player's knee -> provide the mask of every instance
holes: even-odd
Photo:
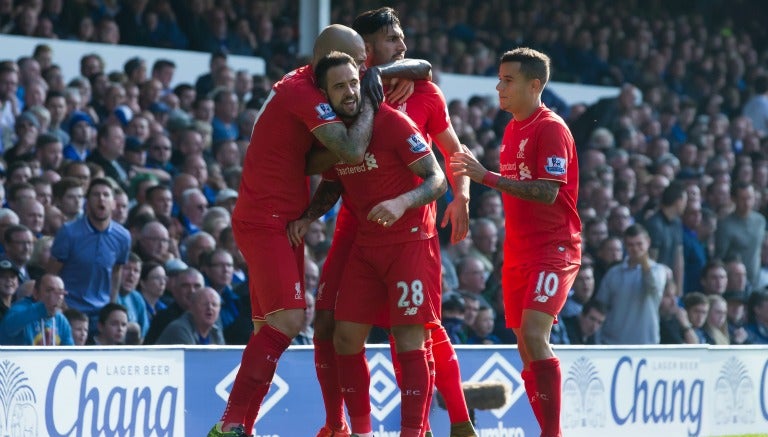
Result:
[[[530,351],[548,347],[549,339],[548,333],[544,330],[532,329],[524,329],[521,333],[527,349]]]
[[[419,349],[423,347],[425,338],[424,328],[420,325],[405,325],[401,326],[392,326],[392,334],[395,340],[396,348],[398,352],[405,352]]]
[[[351,355],[359,352],[364,348],[365,337],[361,337],[355,330],[342,327],[338,327],[334,330],[333,335],[334,347],[337,353],[343,355]]]
[[[304,322],[306,315],[304,310],[284,310],[268,316],[268,323],[281,332],[290,338],[294,338],[300,333],[303,328]]]
[[[314,337],[321,340],[329,340],[333,339],[335,323],[332,311],[321,310],[316,313],[316,317],[314,323]]]

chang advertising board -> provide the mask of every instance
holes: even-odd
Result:
[[[137,436],[179,436],[185,434],[184,411],[184,379],[183,350],[144,351],[81,349],[37,349],[4,350],[0,357],[0,437]]]

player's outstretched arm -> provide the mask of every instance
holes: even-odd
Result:
[[[318,187],[309,205],[299,219],[288,223],[287,230],[289,240],[293,246],[300,244],[309,227],[310,223],[318,219],[332,208],[341,196],[342,188],[341,184],[337,181],[333,181],[323,180]]]
[[[450,166],[454,176],[459,176],[466,175],[472,180],[498,190],[502,192],[523,199],[548,204],[553,204],[559,192],[560,182],[548,180],[517,181],[502,177],[498,173],[491,172],[484,168],[471,153],[465,152],[461,152],[453,155],[451,158]]]
[[[433,152],[412,163],[409,167],[413,173],[423,179],[422,183],[414,189],[402,194],[396,198],[384,201],[373,207],[369,213],[367,219],[378,222],[384,226],[390,226],[400,218],[407,209],[419,207],[428,204],[444,194],[448,188],[445,176],[438,164]]]
[[[331,123],[323,125],[315,129],[313,133],[318,140],[332,152],[336,154],[343,162],[354,165],[362,163],[364,155],[370,141],[373,123],[374,111],[369,99],[362,95],[362,107],[361,111],[353,123],[348,128],[342,123]]]

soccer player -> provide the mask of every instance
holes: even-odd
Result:
[[[332,248],[324,265],[320,283],[322,292],[318,296],[314,338],[316,367],[326,409],[326,425],[318,432],[318,437],[343,436],[343,405],[338,379],[332,339],[334,326],[333,311],[342,274],[347,265],[349,254],[358,224],[346,203],[342,203],[336,225]],[[417,125],[425,138],[435,140],[443,155],[448,157],[462,149],[449,120],[445,99],[437,86],[429,80],[414,81],[414,92],[404,103],[391,105],[409,116]],[[431,334],[432,351],[437,375],[436,382],[446,401],[452,425],[451,436],[466,437],[475,435],[469,416],[461,384],[460,370],[455,352],[443,328],[438,326]],[[384,7],[359,14],[352,26],[364,38],[367,55],[366,64],[370,67],[384,64],[403,59],[407,49],[399,19],[392,8]],[[462,176],[454,178],[448,177],[454,189],[454,197],[447,207],[442,226],[450,221],[452,225],[452,242],[458,242],[466,236],[468,225],[468,178]],[[399,380],[399,368],[393,343],[393,360]]]
[[[541,94],[549,78],[550,63],[549,56],[529,48],[519,48],[502,54],[497,88],[500,108],[512,114],[513,118],[506,128],[500,150],[500,174],[488,171],[469,153],[454,153],[450,165],[455,176],[467,175],[474,181],[501,191],[504,200],[506,238],[504,244],[504,263],[502,269],[502,283],[506,323],[517,335],[518,347],[524,366],[522,374],[529,400],[542,430],[541,437],[560,437],[561,374],[559,361],[553,352],[548,341],[552,325],[564,304],[580,265],[581,224],[576,207],[578,187],[578,166],[574,140],[564,121],[541,103]]]
[[[425,328],[439,325],[440,287],[441,268],[433,201],[445,192],[447,183],[436,159],[414,123],[403,114],[385,105],[381,107],[374,121],[374,135],[368,148],[365,162],[358,165],[339,164],[326,174],[310,206],[300,219],[289,225],[288,232],[293,243],[299,245],[308,225],[333,206],[341,194],[359,224],[340,286],[335,313],[334,345],[337,352],[339,382],[349,413],[352,433],[361,437],[372,437],[369,393],[370,375],[365,356],[365,341],[372,325],[391,326],[402,368],[401,406],[401,436],[420,437],[427,405],[430,379],[425,347]],[[317,82],[322,88],[335,112],[348,123],[353,121],[360,110],[358,74],[351,57],[334,52],[319,63],[316,70]]]
[[[303,246],[291,247],[286,234],[287,223],[298,218],[308,204],[309,194],[305,176],[305,156],[316,139],[345,162],[360,164],[370,138],[375,102],[362,98],[360,116],[348,128],[337,117],[316,85],[314,78],[314,64],[334,48],[346,52],[361,64],[365,59],[365,48],[361,37],[350,28],[333,24],[324,29],[315,41],[313,65],[304,66],[288,74],[274,86],[257,117],[245,161],[238,199],[232,218],[234,236],[248,264],[254,333],[244,351],[242,361],[221,420],[209,432],[208,437],[236,437],[246,435],[243,428],[251,429],[261,403],[268,391],[279,358],[303,326],[305,302],[302,286],[303,268]],[[386,71],[382,68],[370,71],[361,87],[377,98],[381,96],[376,86]],[[421,64],[405,66],[418,78],[429,74],[429,64]]]

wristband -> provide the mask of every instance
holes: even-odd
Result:
[[[482,184],[492,188],[496,188],[497,185],[500,178],[500,175],[496,173],[487,170],[482,179]]]

